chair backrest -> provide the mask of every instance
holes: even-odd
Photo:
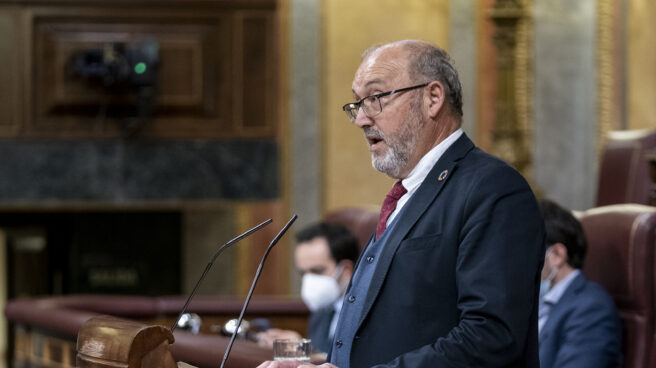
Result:
[[[360,251],[362,251],[376,228],[379,213],[375,211],[359,208],[349,207],[335,210],[328,212],[323,219],[330,222],[337,222],[342,224],[348,228],[357,238]]]
[[[651,197],[652,183],[649,171],[649,155],[656,151],[656,131],[641,130],[639,131],[616,131],[610,132],[603,151],[599,173],[599,179],[596,206],[602,206],[611,204],[626,203],[654,204]]]
[[[615,302],[622,319],[624,367],[631,368],[654,366],[649,364],[650,356],[656,357],[650,350],[656,347],[655,334],[655,319],[656,309],[654,299],[656,283],[655,276],[656,220],[656,207],[634,204],[601,206],[577,214],[585,231],[588,243],[588,249],[584,265],[584,271],[587,277],[603,286],[610,294]]]

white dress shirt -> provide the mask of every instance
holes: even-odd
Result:
[[[424,155],[406,178],[402,180],[402,184],[407,191],[398,201],[395,209],[389,216],[386,224],[389,225],[404,206],[409,200],[419,187],[435,164],[452,144],[463,134],[462,129],[458,129]]]

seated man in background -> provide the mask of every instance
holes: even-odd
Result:
[[[311,339],[314,351],[326,353],[329,351],[342,303],[344,293],[349,283],[359,253],[357,239],[346,227],[337,223],[320,222],[305,228],[296,234],[297,244],[294,255],[295,266],[302,275],[301,297],[311,312],[307,333],[307,337]],[[274,329],[269,329],[259,335],[260,344],[266,346],[272,346],[274,339],[282,339],[301,338],[300,334],[294,331]]]
[[[586,279],[581,270],[587,247],[585,236],[581,225],[571,212],[548,200],[541,200],[540,209],[545,222],[547,247],[542,275],[538,320],[539,334],[539,355],[541,368],[591,367],[589,368],[621,367],[621,332],[620,321],[613,301],[606,291],[599,285]]]

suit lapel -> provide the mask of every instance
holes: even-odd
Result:
[[[439,194],[448,181],[453,175],[457,167],[457,162],[474,147],[473,142],[464,134],[446,151],[434,166],[410,200],[406,203],[386,241],[376,268],[369,287],[358,326],[359,328],[376,300],[395,254],[403,239]]]
[[[567,312],[569,305],[571,304],[572,296],[578,294],[585,285],[586,283],[586,279],[582,272],[574,278],[557,303],[552,308],[548,315],[548,317],[539,335],[542,339],[546,339],[550,335],[552,330],[561,318],[563,314]]]

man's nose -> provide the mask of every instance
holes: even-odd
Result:
[[[364,112],[364,108],[360,107],[358,110],[355,121],[354,122],[358,127],[362,128],[366,126],[370,126],[373,124],[373,120]]]

